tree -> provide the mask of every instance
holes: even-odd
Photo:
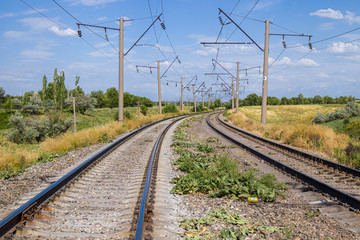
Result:
[[[58,77],[57,68],[55,68],[53,78],[54,82],[53,83],[53,97],[55,105],[56,107],[57,101],[56,102],[57,91]]]
[[[304,102],[304,97],[302,93],[301,92],[298,96],[298,104],[303,104]]]
[[[261,105],[261,96],[256,95],[258,94],[253,93],[251,94],[249,94],[244,100],[244,106],[252,106]]]
[[[23,106],[23,111],[32,114],[36,114],[40,112],[41,109],[42,111],[42,103],[38,96],[34,95],[32,97],[31,95],[29,102]]]
[[[108,100],[108,107],[113,108],[117,107],[119,103],[119,101],[118,90],[114,87],[110,87],[112,88],[108,88],[105,94]]]
[[[281,100],[281,105],[287,105],[288,103],[288,99],[286,97],[282,97]]]
[[[220,99],[216,99],[214,102],[215,107],[218,108],[216,107],[221,107],[221,100]],[[198,109],[198,106],[197,107]],[[199,111],[200,111],[200,110],[199,109]]]
[[[314,95],[313,102],[313,103],[318,104],[323,104],[323,99],[320,95],[316,95],[315,97]]]
[[[5,91],[1,86],[0,89],[0,102],[2,103],[6,101],[5,99],[6,99],[5,95]]]
[[[43,105],[45,105],[45,101],[47,86],[47,79],[46,75],[44,75],[42,81],[42,95],[41,93]]]
[[[102,108],[106,107],[106,97],[103,91],[101,90],[97,90],[99,91],[92,91],[90,94],[91,97],[96,99],[97,103],[95,106],[97,108]]]

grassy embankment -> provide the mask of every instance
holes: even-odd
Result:
[[[340,157],[350,142],[357,141],[356,139],[351,139],[350,136],[342,131],[344,127],[343,120],[339,120],[320,125],[313,125],[312,120],[319,111],[325,114],[344,107],[344,105],[294,105],[290,106],[268,106],[267,111],[267,124],[265,128],[261,126],[261,106],[241,107],[238,113],[229,111],[228,119],[237,126],[244,129],[265,137],[277,140],[282,143],[306,149],[312,150],[326,154],[328,158],[356,168],[356,162],[352,159],[347,159]],[[355,118],[349,120],[353,122]]]
[[[0,178],[4,179],[15,175],[32,165],[43,162],[53,161],[55,157],[66,154],[69,151],[102,142],[109,142],[117,136],[135,129],[160,119],[174,115],[175,114],[157,114],[158,107],[150,108],[146,116],[140,114],[140,118],[137,118],[137,108],[133,107],[124,109],[130,112],[133,117],[131,120],[126,119],[123,124],[114,121],[114,117],[116,113],[117,109],[97,109],[94,111],[86,111],[84,115],[77,113],[77,132],[73,133],[71,129],[66,133],[54,138],[47,138],[44,142],[33,144],[16,144],[7,140],[7,135],[8,129],[4,129],[0,131]],[[72,118],[72,113],[64,113],[64,118]]]

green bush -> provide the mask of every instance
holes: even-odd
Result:
[[[131,113],[129,112],[131,111],[125,110],[124,109],[123,116],[123,117],[129,120],[133,119],[133,117]],[[114,115],[114,117],[115,121],[119,121],[118,120],[119,111],[117,110]]]
[[[8,135],[8,139],[13,142],[18,144],[25,143],[31,143],[43,141],[47,135],[48,136],[53,137],[58,135],[63,132],[67,131],[72,125],[72,121],[68,119],[64,121],[59,118],[47,118],[43,119],[35,118],[24,118],[18,111],[14,115],[10,117],[9,121],[14,127],[10,129]]]
[[[317,113],[315,117],[312,121],[312,122],[317,123],[323,123],[332,121],[340,119],[344,119],[357,116],[360,116],[360,110],[359,105],[354,102],[348,102],[343,109],[339,109],[334,112],[329,112],[329,113],[325,115],[319,112],[320,113]]]
[[[146,115],[148,111],[148,108],[146,106],[142,105],[140,107],[140,112],[144,115]]]
[[[175,104],[171,103],[169,104],[167,104],[163,109],[163,113],[175,113],[179,112],[179,111]]]

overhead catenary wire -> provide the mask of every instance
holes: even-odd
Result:
[[[54,20],[44,14],[23,0],[19,0],[29,7],[41,15],[46,18],[50,21],[54,23],[60,27],[66,30],[67,28]],[[117,63],[118,62],[114,60],[108,56],[98,49],[85,39],[83,37],[79,38],[81,39],[87,44],[101,54],[105,57],[109,59],[111,61],[115,63]],[[73,35],[76,36],[76,34]]]
[[[119,53],[119,50],[109,41],[104,37],[103,37],[94,31],[90,28],[86,26],[84,27],[89,30],[91,32],[96,35],[100,38],[108,42],[114,50],[118,53]],[[79,23],[83,23],[81,21],[74,16],[62,6],[55,0],[52,0],[55,4],[65,12],[71,17]]]

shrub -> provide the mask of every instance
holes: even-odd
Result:
[[[9,131],[8,138],[11,141],[18,144],[24,143],[28,143],[39,142],[44,140],[46,136],[51,136],[51,137],[59,135],[59,134],[68,130],[72,124],[72,120],[66,120],[46,118],[45,119],[29,118],[24,118],[18,111],[14,115],[10,117],[9,121],[14,127]]]
[[[133,117],[129,111],[127,110],[125,110],[124,113],[124,118],[125,118],[129,120],[133,119]]]
[[[140,112],[144,115],[146,116],[148,109],[146,106],[142,105],[140,107]]]
[[[36,114],[40,112],[41,109],[42,111],[42,101],[36,96],[31,96],[30,99],[29,103],[23,106],[23,111],[32,114]]]
[[[167,104],[163,109],[163,113],[177,113],[179,111],[175,104],[171,103],[169,104]]]
[[[360,116],[360,109],[358,105],[354,102],[348,102],[343,109],[339,109],[334,112],[329,112],[326,116],[320,112],[316,114],[315,118],[312,121],[312,122],[317,123],[323,123],[332,121],[340,119],[344,119],[357,116]]]

